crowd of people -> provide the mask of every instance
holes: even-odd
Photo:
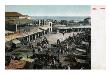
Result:
[[[31,51],[33,54],[32,56],[28,56],[27,54],[27,58],[34,59],[34,61],[29,63],[28,64],[26,69],[90,69],[91,67],[91,59],[90,57],[91,53],[90,55],[91,47],[91,29],[86,29],[85,31],[76,33],[73,32],[73,36],[69,36],[67,39],[61,42],[58,38],[57,42],[56,40],[57,44],[49,44],[49,42],[46,37],[43,38],[41,42],[39,42],[35,45],[34,45],[30,43],[29,44],[28,46]],[[79,51],[80,52],[79,50],[77,54],[76,54],[74,53],[78,50],[76,49],[79,48],[86,51],[87,52],[84,52],[80,55],[78,55]],[[16,60],[20,60],[21,58],[8,57],[8,58],[6,57],[7,60],[12,60],[10,59]],[[78,63],[77,58],[84,59],[85,59],[86,62],[84,63],[79,62]],[[65,34],[63,31],[63,36],[65,36]],[[85,55],[83,58],[82,55]],[[61,59],[64,58],[64,60]],[[53,45],[55,46],[52,46]],[[8,62],[9,64],[9,61]]]
[[[45,47],[43,46],[49,44],[48,40],[45,37],[41,43],[40,48],[42,48],[42,49],[38,51],[40,51],[47,48],[46,53],[42,54],[44,55],[40,54],[41,61],[39,58],[40,57],[36,57],[39,59],[36,59],[35,64],[36,65],[34,65],[36,69],[37,67],[37,65],[39,69],[39,65],[38,64],[41,64],[41,63],[36,63],[36,62],[40,61],[38,62],[42,62],[42,63],[42,65],[40,65],[42,68],[40,69],[44,69],[43,68],[46,69],[83,69],[81,68],[85,69],[89,69],[91,68],[90,57],[89,59],[90,55],[91,43],[90,44],[91,40],[90,29],[83,32],[79,33],[77,33],[76,36],[73,32],[73,36],[69,36],[67,39],[62,42],[58,39],[57,42],[57,44],[55,44],[56,52],[52,50],[53,48],[51,47],[49,48],[45,46]],[[85,58],[83,56],[82,58],[80,54],[79,56],[81,57],[77,57],[77,55],[75,55],[72,53],[76,51],[76,48],[81,48],[83,51],[83,49],[87,51],[85,52],[81,55],[85,55]],[[76,61],[75,58],[77,58],[86,59],[86,62],[84,63],[83,64]],[[75,57],[72,59],[73,61],[72,63],[70,58],[68,61],[66,60],[68,57],[68,55],[73,56]],[[65,59],[64,62],[61,62],[62,57],[66,58]],[[62,65],[66,62],[70,62],[66,65]],[[82,44],[85,42],[87,44]],[[37,53],[36,55],[38,55]],[[63,35],[64,37],[64,34]]]

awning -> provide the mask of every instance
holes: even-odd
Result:
[[[21,43],[20,42],[20,41],[16,39],[11,41],[15,44]]]
[[[14,33],[13,31],[5,31],[5,34],[9,34]]]

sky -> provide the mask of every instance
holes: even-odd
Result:
[[[8,12],[18,12],[25,15],[34,16],[90,16],[90,14],[91,6],[89,5],[6,5],[5,7],[5,11]]]

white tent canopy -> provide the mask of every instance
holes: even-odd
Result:
[[[20,42],[20,41],[16,39],[11,41],[15,44],[21,43]]]
[[[43,27],[40,27],[41,29],[46,30],[50,27],[45,27],[47,26]]]

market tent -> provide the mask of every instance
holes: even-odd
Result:
[[[15,39],[11,41],[13,42],[12,43],[16,44],[20,43],[20,41],[16,39]]]
[[[86,60],[80,59],[79,59],[75,57],[75,60],[80,63],[86,63]]]
[[[42,32],[42,30],[41,29],[37,29],[37,32]]]

